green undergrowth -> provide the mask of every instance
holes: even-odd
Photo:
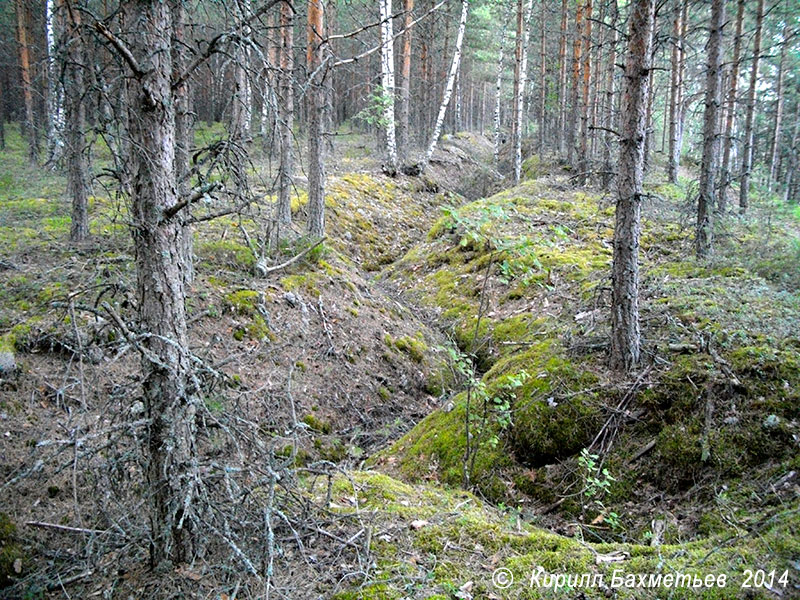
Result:
[[[779,277],[768,277],[739,255],[750,223],[722,223],[737,234],[726,237],[713,260],[701,263],[692,258],[692,232],[680,224],[680,209],[687,190],[676,185],[658,188],[658,198],[644,208],[641,262],[644,369],[632,387],[607,369],[609,293],[613,208],[607,199],[578,191],[563,192],[536,181],[525,181],[517,187],[464,206],[447,208],[425,238],[388,270],[387,277],[424,306],[439,313],[465,357],[469,358],[487,395],[466,394],[463,379],[449,381],[449,401],[373,461],[412,482],[433,477],[451,486],[463,485],[467,448],[465,423],[471,426],[470,485],[491,501],[545,507],[557,502],[561,514],[569,518],[606,520],[612,512],[621,519],[599,535],[613,539],[641,539],[651,518],[634,508],[652,489],[679,496],[691,489],[693,506],[710,507],[720,486],[741,487],[735,503],[740,510],[764,514],[759,489],[790,471],[800,435],[800,296]],[[589,505],[581,499],[580,451],[593,444],[614,477],[603,503]],[[760,260],[780,264],[793,260],[777,243],[760,254]],[[774,224],[772,236],[789,245],[792,234]],[[523,382],[510,397],[504,390],[524,373]],[[696,526],[681,532],[683,542],[699,533]]]
[[[518,512],[491,507],[470,493],[427,484],[408,485],[379,473],[360,471],[335,479],[331,492],[332,510],[353,515],[357,509],[361,523],[373,533],[370,546],[375,563],[367,578],[334,595],[337,600],[422,598],[430,599],[466,597],[457,593],[466,586],[473,598],[522,599],[567,597],[606,598],[612,593],[616,598],[773,598],[765,588],[742,590],[746,569],[776,570],[779,577],[786,569],[791,571],[787,586],[781,592],[790,593],[797,578],[789,562],[800,550],[798,534],[800,519],[796,512],[776,510],[773,519],[758,523],[755,533],[716,535],[697,542],[651,546],[647,544],[596,544],[574,537],[556,535],[518,518]],[[650,588],[618,586],[611,590],[615,575],[621,580],[671,574],[725,577],[725,588]],[[540,568],[550,573],[602,575],[605,587],[586,585],[580,589],[549,589],[532,584],[531,576]],[[492,576],[497,569],[509,569],[515,583],[504,589],[493,584]],[[322,500],[327,494],[327,486],[318,484],[310,492]]]

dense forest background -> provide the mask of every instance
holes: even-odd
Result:
[[[443,598],[550,597],[523,584],[539,566],[551,573],[652,574],[725,575],[729,584],[708,586],[721,597],[793,597],[800,588],[800,452],[800,9],[791,0],[307,0],[10,0],[0,5],[0,423],[0,597]],[[662,593],[631,584],[614,590],[622,598]],[[607,598],[606,584],[571,592]],[[668,593],[693,598],[691,585]]]

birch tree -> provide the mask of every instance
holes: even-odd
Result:
[[[614,368],[621,371],[630,371],[639,362],[641,339],[639,317],[639,267],[638,262],[640,231],[640,216],[644,169],[644,139],[649,88],[649,75],[652,49],[655,8],[655,0],[632,0],[629,21],[629,33],[621,111],[622,123],[612,269],[612,309],[611,362]]]
[[[501,114],[502,92],[502,78],[504,66],[504,55],[507,24],[510,17],[512,4],[508,3],[501,33],[496,73],[495,92],[495,100],[493,116],[494,131],[493,132],[493,145],[494,163],[496,167],[499,162],[499,158],[501,142]]]
[[[392,18],[392,0],[379,0],[381,24],[380,28],[381,36],[381,83],[383,99],[383,112],[382,119],[385,130],[385,161],[384,170],[391,175],[395,175],[397,170],[397,152],[395,114],[395,87],[394,54],[393,48],[394,40]]]
[[[442,101],[439,108],[431,139],[421,166],[423,170],[429,164],[438,142],[445,116],[452,94],[456,75],[458,71],[460,64],[463,42],[469,6],[469,0],[462,0],[461,4],[462,8],[461,13],[453,58],[451,63]]]
[[[47,96],[46,100],[48,116],[47,125],[47,165],[56,166],[61,158],[64,145],[63,135],[65,122],[63,90],[58,75],[57,48],[57,38],[55,29],[56,7],[55,0],[46,0],[45,9],[45,33],[47,52]]]
[[[514,155],[513,163],[514,183],[519,183],[521,174],[522,154],[521,150],[522,144],[522,130],[524,118],[524,101],[527,78],[528,47],[530,32],[530,22],[533,0],[526,0],[521,26],[517,33],[521,33],[521,39],[517,42],[522,46],[519,54],[518,71],[513,101],[514,105],[513,151]]]

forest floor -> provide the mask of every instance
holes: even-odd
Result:
[[[652,177],[642,237],[644,368],[625,381],[606,369],[612,197],[595,188],[575,189],[566,171],[535,156],[526,161],[524,182],[508,190],[491,167],[491,146],[482,137],[463,133],[445,140],[426,176],[386,178],[364,136],[339,136],[327,191],[327,241],[295,264],[262,278],[253,276],[265,207],[198,226],[195,242],[197,274],[187,301],[192,349],[205,385],[200,445],[210,479],[255,459],[249,445],[286,459],[299,471],[285,505],[309,520],[302,529],[287,516],[271,582],[278,598],[540,598],[557,594],[527,584],[538,565],[552,573],[605,573],[605,586],[572,591],[575,597],[696,597],[698,589],[610,588],[612,572],[726,574],[728,585],[700,591],[708,597],[794,597],[800,588],[800,339],[800,245],[792,214],[762,201],[747,219],[724,217],[718,225],[716,258],[705,264],[691,258],[691,182],[672,187]],[[91,241],[79,247],[68,244],[69,216],[62,177],[28,169],[19,139],[11,136],[12,148],[0,157],[0,353],[14,357],[16,371],[0,379],[0,584],[11,597],[255,597],[262,578],[243,572],[242,555],[214,556],[155,580],[144,569],[141,469],[142,406],[138,399],[138,358],[103,311],[103,301],[130,323],[134,301],[133,259],[124,204],[95,186]],[[777,572],[774,578],[745,589],[745,569]],[[253,192],[263,196],[269,165],[256,161]],[[264,486],[230,482],[226,474],[216,488],[242,485],[244,497],[260,497]],[[491,582],[495,569],[508,568],[518,583],[505,588]],[[281,248],[278,264],[304,249],[301,240]],[[292,207],[301,224],[306,195],[298,190]],[[474,494],[458,491],[467,472]]]

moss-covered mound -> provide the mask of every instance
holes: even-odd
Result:
[[[653,513],[644,507],[655,497],[658,511],[688,495],[692,505],[676,521],[673,540],[693,535],[702,527],[696,511],[717,505],[720,490],[731,490],[741,511],[762,510],[765,502],[797,502],[797,488],[791,485],[768,501],[751,496],[796,468],[800,421],[800,341],[800,296],[765,280],[726,241],[714,261],[699,264],[691,256],[691,230],[680,225],[680,189],[661,190],[645,207],[642,246],[642,317],[645,357],[641,371],[625,382],[607,369],[609,290],[613,209],[604,198],[550,188],[546,182],[527,181],[514,189],[458,208],[448,208],[426,238],[389,271],[388,277],[417,301],[441,314],[462,354],[456,353],[450,400],[375,460],[412,481],[433,476],[450,485],[468,483],[491,500],[520,503],[534,512],[558,510],[566,519],[595,519],[607,525],[605,534],[627,539],[645,534]],[[725,227],[751,229],[750,223],[730,223]]]
[[[335,479],[331,496],[334,509],[346,514],[359,513],[365,526],[373,532],[370,545],[375,562],[366,579],[334,596],[337,600],[487,598],[501,599],[570,598],[768,598],[779,592],[785,597],[793,592],[796,576],[785,560],[800,553],[800,519],[795,511],[778,524],[776,520],[762,522],[753,536],[746,533],[739,537],[714,537],[682,545],[620,544],[596,544],[551,533],[522,520],[515,510],[491,508],[474,495],[461,491],[451,491],[429,484],[408,485],[375,472],[357,472]],[[770,591],[748,580],[746,570],[775,571]],[[569,585],[556,589],[549,574],[575,577]],[[696,577],[704,582],[709,575],[715,576],[712,586],[686,584],[686,575],[692,583]],[[323,483],[311,491],[316,497],[324,498],[328,490]],[[741,587],[749,581],[751,588]]]

